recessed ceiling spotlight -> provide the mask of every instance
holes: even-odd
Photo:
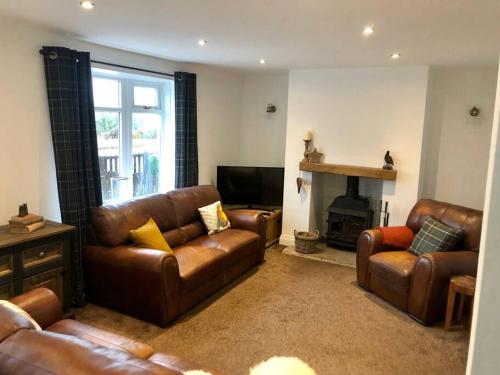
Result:
[[[205,40],[198,40],[197,44],[202,47],[206,45],[207,43],[207,41]]]
[[[266,64],[266,60],[265,59],[261,59],[260,58],[259,63],[263,65],[264,64]]]
[[[373,26],[366,26],[363,30],[363,35],[368,36],[374,33],[375,30]]]
[[[401,56],[402,55],[398,52],[396,52],[391,55],[391,59],[394,59],[395,60],[400,58]]]
[[[95,3],[91,1],[81,1],[80,4],[82,8],[89,10],[94,8],[95,7]]]

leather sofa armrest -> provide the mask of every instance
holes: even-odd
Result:
[[[265,251],[266,237],[266,223],[263,215],[257,211],[241,209],[242,210],[229,210],[225,212],[231,224],[231,228],[246,230],[253,232],[259,235],[261,239],[259,245],[259,261],[262,262],[264,258]]]
[[[478,253],[474,251],[448,251],[444,252],[427,253],[421,256],[417,259],[413,272],[410,288],[408,304],[408,313],[417,320],[425,324],[430,324],[444,317],[447,296],[450,278],[455,275],[466,275],[475,276],[477,272],[478,257]]]
[[[25,311],[39,324],[42,329],[44,329],[62,319],[63,319],[63,311],[61,303],[55,293],[49,289],[45,288],[37,288],[10,299],[10,301]]]
[[[401,250],[383,245],[382,242],[382,233],[376,229],[370,229],[362,232],[358,240],[356,259],[356,267],[358,284],[363,288],[369,290],[369,257],[377,252]]]
[[[87,246],[83,254],[84,269],[88,294],[90,300],[145,320],[153,322],[161,326],[165,326],[178,314],[180,294],[180,282],[179,269],[176,257],[172,254],[165,251],[124,246],[113,247]]]

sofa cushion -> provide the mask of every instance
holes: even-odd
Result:
[[[149,218],[153,218],[161,232],[165,232],[176,227],[176,219],[174,210],[172,204],[165,194],[158,194],[128,201],[114,205],[107,205],[91,209],[91,230],[95,236],[88,236],[98,243],[93,244],[108,246],[117,246],[130,243],[130,237],[129,232],[145,224]]]
[[[73,320],[65,319],[66,320],[61,320],[47,328],[48,331],[77,337],[82,339],[104,347],[118,349],[126,351],[140,358],[146,359],[150,357],[154,352],[153,348],[148,345],[120,335],[107,331]]]
[[[136,229],[130,231],[130,235],[134,245],[141,248],[162,250],[171,253],[173,252],[154,220],[151,217],[144,225]]]
[[[224,272],[230,266],[236,262],[241,260],[258,251],[260,238],[256,233],[244,230],[232,229],[227,230],[210,235],[205,235],[198,237],[182,246],[173,249],[178,262],[182,288],[182,293],[184,294],[198,287],[205,282]]]
[[[191,246],[196,246],[219,249],[225,252],[227,257],[226,261],[228,265],[230,265],[249,256],[253,252],[257,252],[259,244],[260,238],[256,233],[245,230],[235,229],[230,229],[210,235],[201,236],[190,242]]]
[[[179,273],[181,281],[181,293],[185,294],[219,274],[223,274],[225,267],[225,252],[216,248],[210,248],[203,246],[192,245],[190,242],[174,249],[174,254],[177,260],[179,269]]]
[[[417,257],[409,252],[407,251],[390,251],[386,252],[379,252],[369,257],[369,272],[379,278],[386,281],[392,288],[404,291],[409,290],[411,276]]]
[[[180,230],[184,239],[184,243],[186,243],[200,236],[207,234],[206,228],[205,227],[201,221],[195,221],[181,227]]]
[[[409,227],[405,226],[390,226],[386,227],[382,227],[378,228],[378,229],[382,235],[382,245],[390,246],[399,249],[405,250],[409,248],[414,238],[414,234]]]
[[[456,245],[463,235],[463,231],[460,229],[456,229],[440,222],[430,216],[426,216],[423,221],[423,225],[415,237],[409,249],[410,252],[418,256],[423,254],[432,252],[453,250]]]
[[[174,229],[163,233],[164,238],[172,249],[181,245],[185,243],[185,238],[183,232],[179,229]]]
[[[203,222],[207,228],[208,234],[212,234],[218,232],[228,229],[231,225],[226,215],[222,209],[221,201],[216,202],[211,204],[200,208],[198,210],[201,216]]]
[[[171,202],[174,208],[177,221],[177,227],[180,228],[196,221],[200,221],[200,216],[198,210],[198,208],[202,207],[220,200],[220,196],[216,188],[211,185],[202,185],[193,187],[177,189],[167,193],[167,195]]]

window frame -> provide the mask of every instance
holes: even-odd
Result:
[[[163,110],[163,101],[162,97],[163,91],[160,83],[155,83],[144,81],[132,80],[134,81],[130,81],[131,87],[131,98],[133,109],[139,111],[143,110],[146,111],[159,110]],[[134,89],[136,87],[147,87],[154,88],[157,93],[157,106],[135,105]]]
[[[92,78],[101,78],[119,81],[120,97],[120,107],[109,107],[99,106],[94,103],[94,112],[110,112],[119,114],[119,156],[118,170],[120,179],[133,179],[133,144],[132,140],[133,128],[133,113],[139,113],[160,114],[161,124],[159,136],[160,140],[160,168],[158,192],[174,189],[175,169],[174,151],[175,145],[174,83],[173,78],[160,77],[143,74],[131,73],[124,71],[105,68],[97,64],[92,64]],[[154,87],[157,91],[158,106],[136,106],[134,102],[134,90],[136,86],[143,87]],[[104,203],[117,203],[128,199],[139,198],[133,196],[133,181],[130,181],[125,192],[121,190],[119,199],[108,200]]]

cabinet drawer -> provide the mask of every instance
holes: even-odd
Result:
[[[10,253],[9,255],[1,256],[0,259],[0,277],[2,277],[11,273],[12,273],[13,267],[12,256]]]
[[[33,267],[34,266],[60,258],[62,258],[63,254],[63,241],[56,241],[30,248],[24,249],[22,252],[23,268]]]
[[[7,300],[8,300],[14,296],[13,287],[13,285],[12,284],[8,284],[6,285],[0,286],[0,299]]]
[[[47,288],[51,290],[59,297],[60,301],[63,301],[63,282],[62,269],[63,268],[59,267],[30,277],[23,280],[23,292],[26,292],[36,288],[42,287]]]

